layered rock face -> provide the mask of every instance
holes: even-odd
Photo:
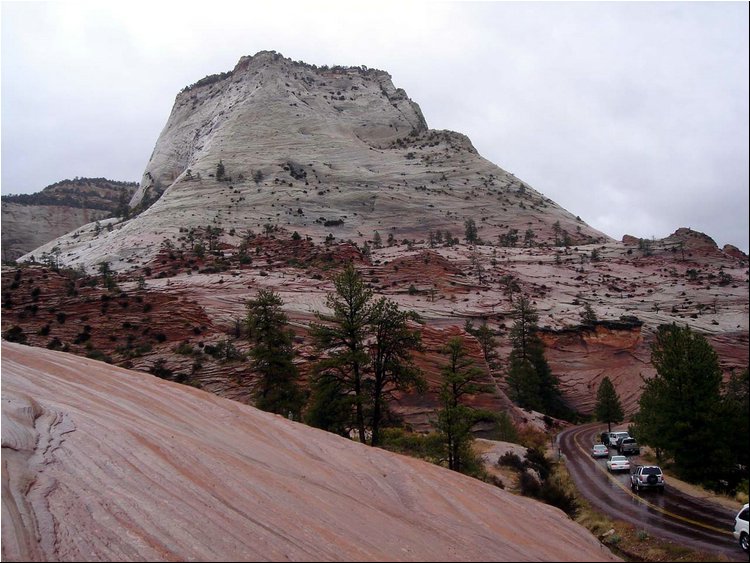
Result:
[[[2,254],[3,260],[12,261],[56,238],[77,229],[82,226],[111,216],[107,211],[60,206],[46,205],[42,206],[30,205],[20,205],[15,203],[2,202]]]
[[[75,356],[3,342],[2,498],[3,502],[2,557],[4,561],[47,560],[211,561],[263,560],[322,561],[396,560],[405,561],[616,561],[615,557],[590,534],[557,509],[510,493],[432,464],[369,447],[198,390]]]
[[[467,138],[457,133],[429,130],[417,105],[393,85],[387,72],[361,68],[317,68],[268,52],[242,58],[233,71],[204,78],[180,93],[131,204],[137,215],[128,221],[108,220],[102,229],[84,228],[34,251],[37,257],[57,246],[60,263],[96,272],[100,263],[108,260],[126,296],[111,300],[79,280],[58,279],[34,269],[3,276],[3,332],[21,329],[30,344],[67,349],[85,355],[99,352],[121,365],[150,371],[166,365],[176,379],[251,403],[253,375],[244,361],[218,363],[201,351],[229,336],[236,348],[246,352],[249,344],[234,328],[246,313],[244,304],[263,287],[278,292],[297,335],[297,362],[305,374],[318,357],[306,331],[317,312],[326,313],[326,294],[334,289],[330,279],[346,261],[354,261],[368,286],[424,319],[422,333],[431,350],[419,359],[432,385],[433,397],[404,396],[391,406],[412,429],[427,430],[435,416],[443,343],[460,333],[497,392],[476,398],[478,406],[509,412],[517,423],[533,417],[512,407],[503,394],[515,300],[525,294],[538,312],[550,368],[559,379],[568,407],[591,414],[599,383],[606,375],[613,381],[629,416],[637,410],[643,379],[655,375],[649,352],[657,326],[664,323],[686,324],[707,337],[717,351],[724,375],[748,365],[748,256],[731,246],[719,249],[709,236],[683,227],[662,240],[608,239],[510,174],[479,156]],[[491,371],[472,336],[461,329],[466,321],[487,322],[498,341],[499,368]],[[474,220],[480,242],[465,242],[465,220]],[[586,327],[580,322],[587,304],[602,323]],[[146,304],[159,310],[138,319]],[[56,319],[60,312],[68,314],[67,324]]]
[[[102,178],[83,178],[72,180],[65,180],[56,183],[35,194],[10,196],[2,196],[2,260],[13,260],[58,237],[75,230],[84,225],[113,216],[126,210],[127,204],[137,188],[137,183],[112,181]]]
[[[322,239],[330,234],[337,239],[369,240],[377,229],[382,237],[426,239],[430,230],[446,229],[462,237],[465,219],[475,219],[481,237],[491,239],[514,230],[520,241],[530,229],[536,243],[564,236],[573,243],[611,240],[512,175],[481,157],[463,134],[428,129],[419,107],[394,85],[386,72],[358,67],[318,68],[290,60],[272,52],[261,52],[251,57],[243,57],[231,72],[207,77],[180,92],[130,205],[137,211],[145,209],[137,218],[117,226],[116,235],[103,234],[91,240],[60,240],[66,264],[88,266],[107,259],[118,271],[153,257],[164,238],[176,239],[179,231],[209,225],[230,230],[262,229],[268,223]]]

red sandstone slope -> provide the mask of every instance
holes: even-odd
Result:
[[[553,560],[616,560],[592,536],[554,509],[427,463],[361,445],[195,389],[75,356],[2,342],[3,447],[2,454],[2,560],[479,560],[492,561]]]

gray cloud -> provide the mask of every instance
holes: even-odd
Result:
[[[138,180],[179,89],[206,75],[232,68],[240,56],[267,49],[314,64],[364,65],[384,69],[421,106],[430,126],[467,133],[483,156],[521,178],[593,226],[618,239],[624,235],[664,237],[683,225],[707,233],[721,245],[729,242],[748,252],[748,5],[744,3],[619,3],[403,2],[354,7],[349,3],[169,3],[59,3],[2,3],[2,193],[32,192],[63,178],[83,175]]]

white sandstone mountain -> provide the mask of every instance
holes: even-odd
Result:
[[[157,142],[131,206],[139,214],[107,231],[59,240],[35,251],[37,256],[60,244],[63,263],[91,267],[106,259],[119,271],[152,258],[165,238],[176,239],[181,229],[210,226],[239,231],[261,230],[267,222],[321,240],[328,235],[360,242],[371,239],[376,229],[384,239],[391,233],[397,239],[427,239],[429,231],[446,230],[463,239],[465,220],[474,218],[481,238],[491,241],[515,228],[521,241],[530,230],[536,244],[564,236],[576,244],[610,241],[609,237],[589,226],[511,174],[480,156],[466,136],[454,132],[429,130],[418,105],[393,84],[388,73],[362,67],[316,67],[287,59],[276,53],[266,51],[242,58],[231,72],[206,77],[179,93],[166,125]],[[221,162],[225,178],[216,177]]]

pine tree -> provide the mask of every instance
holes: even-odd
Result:
[[[385,401],[392,390],[404,391],[413,388],[422,389],[425,385],[419,369],[414,365],[411,354],[412,351],[421,349],[420,333],[408,326],[408,320],[413,317],[412,313],[400,311],[396,303],[382,297],[372,308],[369,323],[369,327],[374,339],[370,348],[372,375],[372,394],[371,445],[375,446],[379,444],[381,426],[385,408]]]
[[[483,355],[488,365],[491,369],[497,369],[499,366],[499,360],[498,355],[495,349],[497,346],[497,341],[492,330],[489,327],[485,319],[479,328],[475,328],[470,320],[466,320],[465,331],[474,336],[478,341],[482,349]]]
[[[318,316],[327,324],[312,324],[311,333],[318,350],[328,352],[328,357],[318,362],[315,368],[316,376],[337,379],[341,387],[353,395],[355,414],[355,425],[361,442],[366,444],[366,431],[365,420],[366,398],[364,379],[368,358],[365,342],[370,318],[372,291],[366,288],[363,281],[353,265],[349,264],[342,273],[334,278],[335,293],[328,293],[327,304],[334,314],[329,317]]]
[[[305,422],[310,425],[345,437],[349,437],[349,430],[355,423],[352,417],[353,408],[353,398],[342,380],[327,372],[321,372],[311,383],[311,400],[305,416]]]
[[[411,351],[420,349],[420,334],[407,325],[413,313],[400,311],[396,303],[384,298],[372,304],[372,291],[366,288],[361,277],[351,263],[343,272],[334,278],[336,292],[328,295],[328,306],[334,311],[331,317],[322,317],[326,324],[313,324],[311,332],[317,348],[328,355],[315,366],[315,376],[312,419],[320,421],[318,425],[337,426],[330,418],[343,415],[345,405],[354,405],[354,426],[358,431],[360,442],[366,443],[366,428],[371,428],[371,445],[378,445],[381,426],[386,413],[386,400],[392,391],[423,387],[420,372],[412,362]],[[326,410],[325,400],[332,401],[330,410]]]
[[[514,310],[515,322],[510,334],[512,349],[510,356],[507,380],[511,397],[519,406],[559,416],[566,414],[562,403],[558,380],[552,373],[544,355],[544,345],[537,333],[538,314],[526,296],[522,296],[517,300]]]
[[[624,415],[621,403],[614,387],[609,377],[605,376],[598,389],[595,409],[597,420],[608,424],[608,431],[611,432],[611,423],[617,424],[623,421]]]
[[[456,337],[450,340],[443,350],[448,357],[448,363],[442,367],[443,383],[441,387],[440,396],[442,407],[436,425],[444,440],[446,456],[449,468],[456,471],[462,471],[471,462],[471,451],[470,447],[472,439],[471,430],[474,421],[473,410],[459,402],[464,395],[480,392],[486,389],[477,382],[484,374],[468,356],[465,350],[463,339]]]
[[[598,320],[597,316],[590,303],[586,302],[584,305],[584,310],[580,313],[582,324],[590,326],[594,326]]]
[[[465,222],[465,237],[466,241],[470,244],[474,244],[479,241],[478,232],[474,219],[469,218]]]
[[[246,302],[247,314],[246,320],[249,338],[254,346],[250,353],[253,369],[260,374],[260,380],[255,394],[256,406],[263,410],[292,417],[296,420],[300,420],[300,414],[304,401],[304,397],[297,383],[298,372],[293,362],[294,352],[292,345],[294,335],[287,327],[287,318],[281,308],[284,302],[273,290],[261,289],[255,299]]]
[[[671,324],[658,327],[651,353],[651,360],[657,372],[656,376],[647,382],[639,402],[640,409],[635,418],[634,432],[639,440],[663,451],[674,459],[678,472],[688,479],[706,483],[714,478],[720,464],[719,455],[725,438],[721,422],[723,407],[720,393],[722,377],[717,355],[706,339],[689,328]],[[706,459],[712,459],[712,464],[706,464]]]
[[[730,462],[734,467],[747,467],[749,462],[750,434],[750,419],[747,414],[750,410],[750,383],[749,370],[746,368],[739,373],[733,372],[725,387],[722,399],[725,413],[723,418],[726,422],[726,430],[723,434],[727,437],[727,448],[729,452]]]

